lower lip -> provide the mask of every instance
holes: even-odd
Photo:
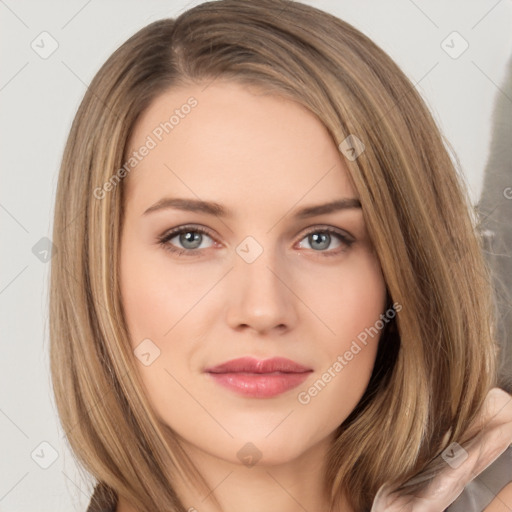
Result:
[[[258,398],[269,398],[283,393],[300,385],[309,376],[310,372],[296,373],[269,373],[265,374],[245,373],[242,372],[238,373],[208,373],[216,382],[244,396]]]

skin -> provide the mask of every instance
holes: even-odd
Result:
[[[326,454],[334,432],[356,406],[369,382],[377,350],[377,335],[306,405],[299,403],[297,393],[308,389],[350,346],[360,332],[374,324],[385,310],[386,287],[378,261],[371,245],[360,208],[346,209],[303,219],[293,218],[298,209],[343,198],[357,198],[340,151],[321,122],[308,110],[294,102],[234,83],[217,81],[206,88],[195,86],[167,91],[155,100],[139,119],[129,144],[130,152],[140,147],[152,131],[192,95],[199,103],[125,178],[125,214],[121,242],[121,295],[134,350],[147,337],[160,349],[160,355],[148,366],[137,363],[149,399],[161,422],[172,428],[218,498],[224,512],[329,510],[323,484]],[[302,385],[273,398],[246,398],[218,385],[203,369],[244,355],[263,359],[276,356],[287,357],[314,370]],[[201,245],[192,256],[174,254],[158,243],[158,237],[171,229],[187,224],[208,227],[213,235],[202,235]],[[145,210],[166,196],[214,201],[234,212],[231,218],[167,208],[144,215]],[[202,512],[218,512],[213,502],[178,480],[174,482],[184,505]],[[250,264],[235,250],[250,235],[264,251]],[[249,441],[261,452],[261,459],[250,468],[236,454]],[[323,244],[308,237],[308,227],[321,236],[329,226],[354,240],[350,247],[334,234]],[[177,235],[166,244],[190,252],[192,244]],[[135,510],[121,498],[117,512]]]

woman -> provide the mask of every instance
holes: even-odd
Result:
[[[366,37],[342,20],[298,2],[224,0],[202,4],[174,19],[155,22],[137,33],[113,54],[95,77],[75,117],[63,159],[56,200],[54,243],[60,248],[51,273],[51,366],[59,414],[76,457],[99,482],[89,510],[143,511],[298,510],[346,511],[381,510],[444,510],[476,475],[510,452],[510,397],[496,387],[496,350],[489,279],[464,191],[441,136],[421,98],[393,61]]]

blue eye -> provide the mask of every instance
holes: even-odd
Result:
[[[333,256],[345,251],[353,244],[354,240],[336,229],[328,227],[323,228],[315,228],[309,231],[302,240],[307,239],[310,246],[316,252],[320,252],[322,256]],[[325,251],[331,244],[333,237],[338,239],[339,245],[335,250]]]
[[[195,225],[182,226],[165,233],[158,238],[158,243],[166,250],[179,256],[193,256],[199,254],[202,250],[213,246],[213,244],[206,247],[201,247],[206,237],[213,240],[213,236],[209,230],[201,226]],[[330,227],[317,227],[312,229],[303,236],[300,241],[307,240],[312,251],[317,253],[322,256],[335,256],[347,250],[354,243],[354,239],[343,232],[337,229]],[[325,250],[332,245],[333,239],[338,240],[338,246],[330,250]],[[181,247],[177,246],[178,243]]]
[[[201,250],[201,244],[205,235],[211,238],[208,230],[199,226],[182,226],[164,234],[163,236],[159,238],[159,242],[165,249],[178,254],[178,256],[185,255],[194,255]],[[176,238],[183,248],[181,249],[170,242],[175,238]]]

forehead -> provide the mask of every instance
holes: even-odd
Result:
[[[215,82],[207,86],[195,86],[171,89],[157,97],[136,123],[128,146],[127,159],[136,152],[139,156],[126,181],[127,195],[138,200],[158,200],[164,191],[171,193],[177,190],[191,196],[237,202],[242,198],[246,202],[276,199],[286,203],[299,201],[301,197],[307,195],[308,203],[318,199],[355,196],[343,159],[326,128],[316,116],[302,105],[281,96],[266,94],[233,82]]]

